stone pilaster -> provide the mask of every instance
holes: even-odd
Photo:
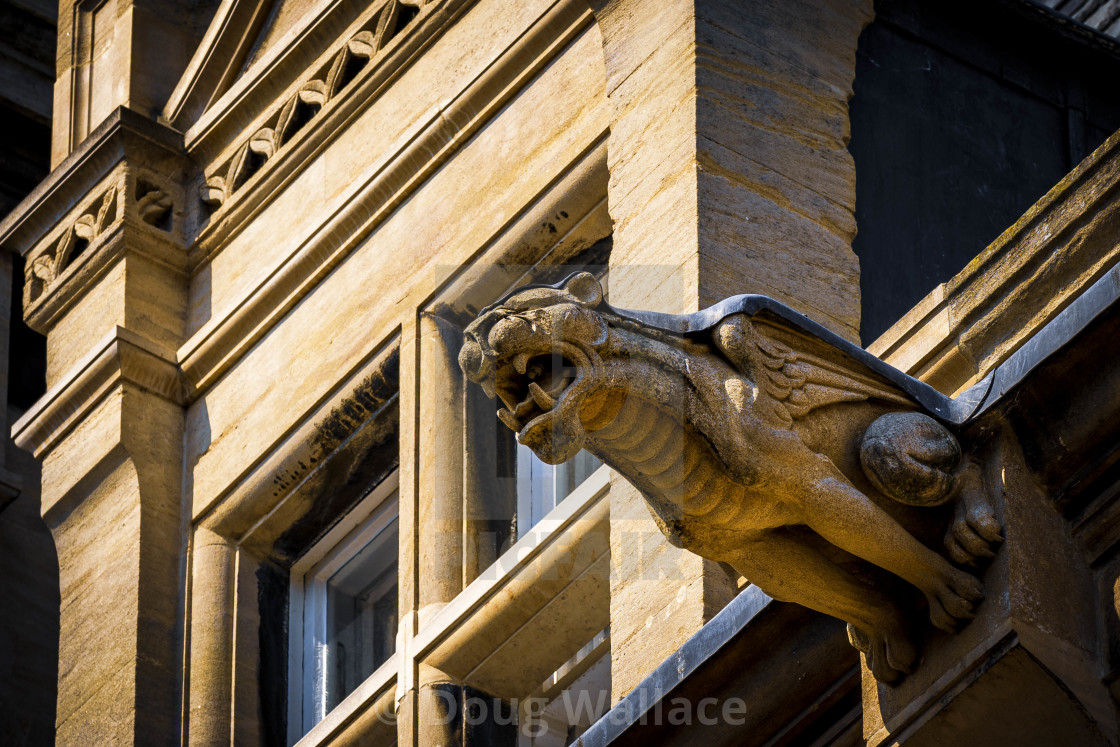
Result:
[[[48,391],[13,427],[15,442],[42,461],[42,513],[58,549],[61,601],[56,743],[171,743],[179,741],[182,700],[183,555],[187,541],[182,486],[185,393],[174,350],[181,341],[186,295],[185,254],[181,240],[182,200],[177,180],[181,165],[175,134],[120,109],[0,225],[0,241],[26,256],[25,315],[30,325],[48,337]]]
[[[802,0],[741,3],[719,0],[596,0],[592,3],[602,33],[611,111],[609,208],[614,224],[614,244],[610,261],[610,301],[617,306],[679,313],[693,311],[728,296],[748,292],[768,294],[804,312],[850,339],[859,340],[859,265],[850,245],[854,236],[855,168],[847,150],[848,112],[858,35],[873,16],[871,1]],[[717,611],[733,591],[723,571],[668,545],[660,536],[636,491],[618,478],[612,482],[612,678],[616,697],[624,694]]]
[[[117,108],[123,106],[152,117],[159,112],[179,80],[201,38],[209,19],[203,6],[159,0],[109,0],[93,3],[76,0],[62,0],[59,9],[58,41],[54,95],[51,164],[55,168],[88,137]]]
[[[457,362],[462,335],[457,326],[436,316],[424,314],[419,318],[420,352],[419,411],[420,433],[419,452],[420,464],[424,466],[419,476],[418,530],[419,580],[419,611],[421,624],[462,589],[463,493],[463,378]]]

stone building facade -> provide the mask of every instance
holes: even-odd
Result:
[[[573,743],[939,744],[967,729],[1042,714],[1075,737],[1115,745],[1119,629],[1113,585],[1120,572],[1114,502],[1115,364],[1101,348],[1110,328],[1120,165],[1117,18],[1112,3],[956,2],[617,0],[229,0],[189,3],[160,0],[61,2],[48,176],[0,223],[0,244],[23,259],[22,316],[46,341],[45,392],[10,425],[13,441],[41,467],[40,512],[57,550],[59,603],[55,735],[57,744],[553,745]],[[513,442],[456,362],[465,326],[492,301],[525,282],[555,281],[577,268],[597,274],[615,306],[685,314],[744,291],[772,296],[858,344],[862,312],[874,321],[862,342],[884,360],[952,395],[1000,373],[1000,406],[1028,467],[1007,461],[1009,510],[1026,516],[988,576],[990,611],[951,642],[932,640],[919,671],[895,690],[874,685],[837,621],[771,600],[728,569],[668,544],[632,484],[586,455],[552,469]],[[640,718],[676,687],[695,706],[707,696],[736,704],[734,718],[655,725]],[[1032,698],[993,684],[986,672],[1031,684]]]

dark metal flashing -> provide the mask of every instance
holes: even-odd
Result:
[[[1034,370],[1069,343],[1095,320],[1112,307],[1120,296],[1120,265],[1115,265],[1081,294],[994,370],[985,380],[990,382],[986,396],[975,411],[974,416],[979,416],[998,403]],[[969,392],[981,385],[977,384]]]

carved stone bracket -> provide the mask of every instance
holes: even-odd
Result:
[[[583,272],[553,286],[526,286],[484,310],[467,329],[459,363],[468,376],[504,404],[497,416],[547,463],[561,463],[585,448],[626,477],[641,491],[657,523],[671,542],[706,558],[728,564],[775,599],[798,603],[847,621],[851,641],[880,681],[896,682],[917,663],[924,626],[915,619],[920,609],[936,627],[953,633],[974,616],[985,594],[973,570],[994,557],[1003,539],[980,459],[964,430],[975,398],[953,401],[873,357],[791,309],[763,296],[739,296],[687,317],[620,310],[607,305],[597,279]]]

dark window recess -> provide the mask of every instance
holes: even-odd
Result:
[[[260,624],[258,630],[258,679],[259,693],[260,743],[269,747],[284,747],[287,743],[287,691],[289,575],[287,571],[266,561],[257,569],[258,609]]]
[[[884,0],[876,3],[876,20],[865,29],[859,42],[851,115],[850,151],[856,164],[858,234],[853,245],[861,263],[862,339],[868,345],[938,285],[952,278],[1120,125],[1120,59],[1116,46],[1089,44],[1085,38],[1070,36],[1038,10],[1024,11],[1024,3],[996,0]]]
[[[46,338],[30,329],[23,320],[23,291],[25,262],[21,256],[13,255],[13,269],[8,371],[8,403],[25,412],[46,392],[45,374],[46,364]]]

